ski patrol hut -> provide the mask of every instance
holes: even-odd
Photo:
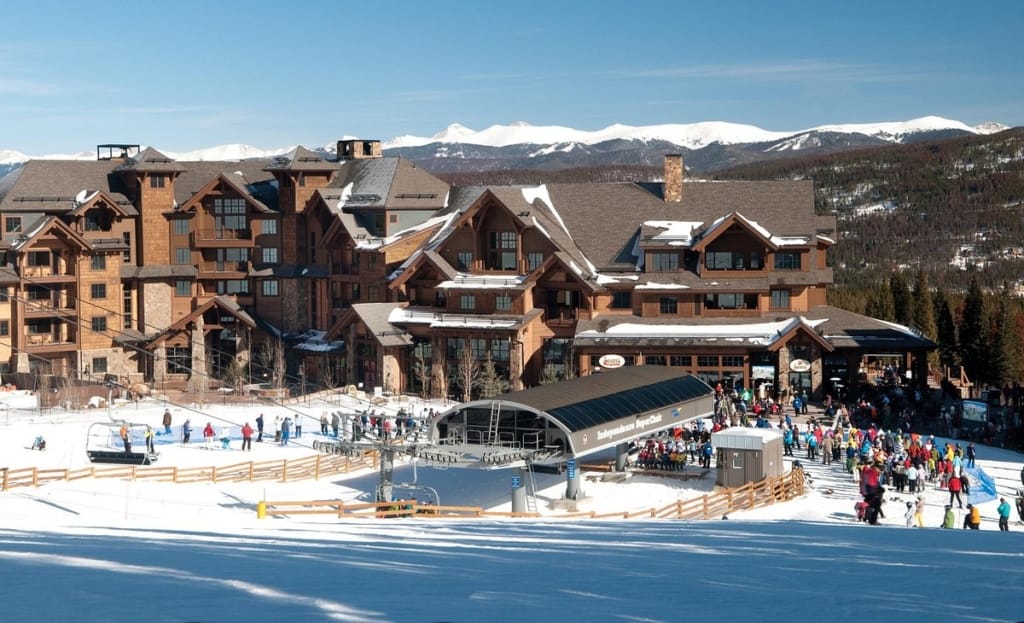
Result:
[[[784,471],[782,433],[772,429],[740,427],[731,427],[712,434],[712,443],[717,455],[717,485],[729,487],[741,486],[747,483],[759,481],[767,477],[781,476]]]

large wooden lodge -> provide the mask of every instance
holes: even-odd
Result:
[[[87,378],[112,374],[131,382],[181,380],[197,374],[223,378],[232,369],[263,381],[267,366],[254,371],[259,343],[284,344],[288,370],[315,385],[321,381],[444,395],[456,392],[459,360],[491,361],[513,389],[535,384],[543,377],[590,374],[621,365],[668,365],[715,383],[806,390],[816,396],[853,386],[871,363],[889,362],[923,382],[930,342],[909,329],[826,306],[826,292],[833,279],[826,255],[838,237],[835,217],[815,215],[811,181],[733,182],[685,180],[682,156],[666,155],[663,182],[550,184],[538,186],[451,187],[404,158],[384,158],[378,141],[340,140],[336,160],[300,147],[282,158],[228,162],[184,162],[132,145],[100,145],[96,160],[33,160],[0,180],[0,370]]]

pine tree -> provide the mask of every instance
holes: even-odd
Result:
[[[549,363],[544,366],[541,377],[538,384],[545,385],[557,382],[559,379],[557,369],[554,365]]]
[[[989,356],[989,380],[1000,386],[1017,378],[1015,370],[1017,366],[1015,347],[1015,336],[1012,330],[1014,325],[1013,319],[1008,298],[1005,292],[996,303],[989,329],[988,343],[993,344]]]
[[[905,280],[900,271],[896,271],[889,277],[889,289],[892,302],[892,307],[893,313],[892,320],[899,324],[906,325],[910,325],[912,321],[912,304],[910,291]]]
[[[948,298],[944,290],[940,289],[936,293],[933,299],[936,322],[936,331],[939,362],[943,369],[957,365],[959,360],[957,348],[957,342],[956,327]]]
[[[499,375],[497,371],[490,353],[489,352],[481,367],[480,379],[478,384],[479,392],[481,398],[491,398],[507,391],[509,383]]]
[[[978,385],[989,380],[988,359],[989,350],[986,312],[984,296],[976,276],[971,280],[967,295],[964,302],[964,307],[958,331],[962,361],[969,378]]]
[[[879,287],[869,297],[865,309],[865,314],[871,317],[883,320],[892,321],[894,320],[893,304],[891,290],[886,287]]]
[[[910,324],[928,338],[938,342],[937,327],[932,296],[923,270],[918,270],[915,279],[912,298],[912,320]],[[933,367],[939,363],[939,351],[933,351],[928,355],[929,367]]]

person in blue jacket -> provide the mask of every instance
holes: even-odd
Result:
[[[1011,507],[1005,498],[1000,498],[1000,504],[997,508],[997,512],[999,517],[998,522],[1000,531],[1008,531],[1008,523],[1011,512]]]

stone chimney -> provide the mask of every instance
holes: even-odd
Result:
[[[684,166],[682,154],[666,154],[664,160],[664,174],[663,197],[665,202],[679,203],[682,199],[682,193],[684,173]]]

